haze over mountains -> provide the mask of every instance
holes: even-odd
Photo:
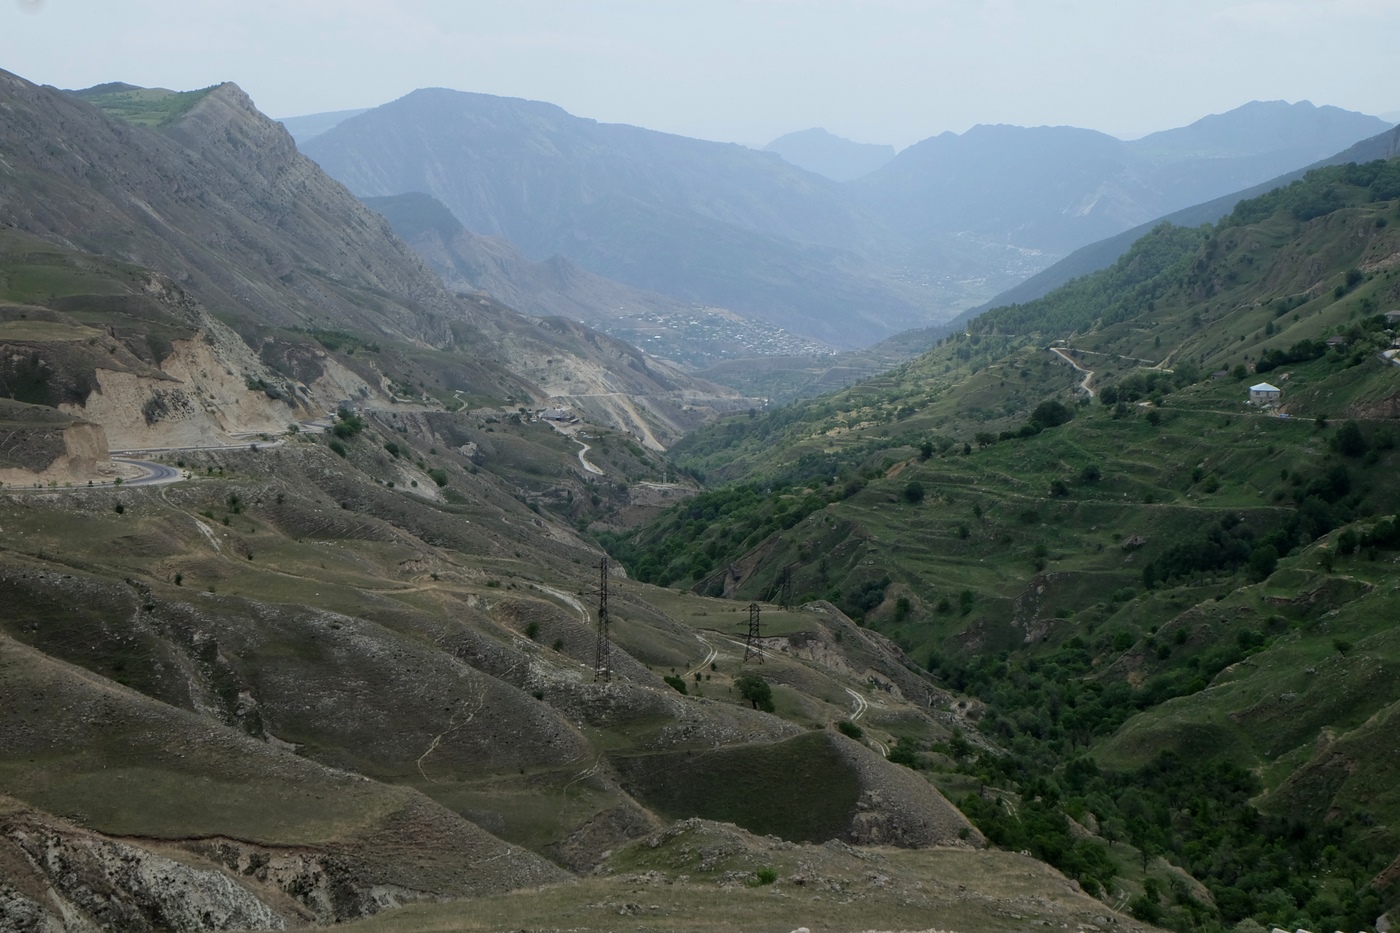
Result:
[[[1077,248],[1183,207],[1246,187],[1328,156],[1388,127],[1381,119],[1308,103],[1259,102],[1132,142],[1072,127],[977,126],[963,134],[945,133],[909,147],[875,170],[839,184],[767,153],[577,118],[549,104],[429,88],[348,119],[305,143],[307,153],[358,195],[376,197],[423,191],[442,201],[472,233],[506,238],[535,262],[560,255],[599,275],[687,303],[723,308],[843,347],[861,346],[902,329],[944,321],[1038,271]],[[827,134],[806,133],[779,143],[820,144],[858,153]]]
[[[561,315],[579,321],[625,340],[663,358],[698,368],[726,358],[830,353],[827,345],[797,336],[753,318],[745,318],[723,309],[689,304],[658,293],[639,290],[589,271],[560,255],[538,262],[526,258],[511,242],[499,237],[484,237],[468,231],[445,205],[425,193],[362,199],[366,205],[384,215],[401,238],[412,246],[455,292],[483,292],[524,313],[539,316]]]
[[[962,135],[945,133],[908,147],[883,168],[851,185],[865,208],[917,242],[933,242],[938,235],[972,232],[1056,256],[1183,207],[1233,192],[1321,159],[1388,128],[1384,120],[1335,108],[1273,101],[1249,103],[1226,114],[1206,117],[1188,126],[1125,142],[1096,131],[1064,127],[977,126]]]
[[[969,310],[950,323],[956,324],[976,316],[989,308],[1034,300],[1075,278],[1107,267],[1158,224],[1164,222],[1186,227],[1213,223],[1229,213],[1240,200],[1260,195],[1274,188],[1291,183],[1303,177],[1309,169],[1352,162],[1362,163],[1392,158],[1400,153],[1400,127],[1392,127],[1305,167],[1283,173],[1260,184],[1173,212],[1081,248],[1057,263],[1008,290],[986,304]]]
[[[814,128],[784,135],[765,146],[764,151],[776,152],[787,161],[809,171],[837,181],[850,181],[867,175],[888,163],[897,154],[894,146],[858,143],[835,135],[822,128]]]
[[[421,190],[440,200],[474,233],[506,237],[534,261],[560,254],[603,276],[687,302],[730,308],[821,339],[853,345],[866,330],[911,326],[929,313],[915,289],[904,287],[875,258],[882,239],[878,222],[864,215],[835,183],[740,146],[712,143],[574,117],[553,105],[428,88],[344,122],[306,144],[305,152],[359,196],[386,196]]]

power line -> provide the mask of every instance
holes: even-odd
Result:
[[[778,583],[777,603],[781,608],[790,610],[792,606],[792,565],[783,567]]]
[[[749,605],[748,632],[746,638],[743,663],[747,662],[750,657],[757,657],[759,663],[763,663],[763,656],[760,643],[761,635],[761,607],[755,602]]]
[[[602,556],[600,563],[600,583],[598,591],[599,601],[597,616],[597,635],[594,680],[606,682],[611,680],[612,675],[610,654],[608,594],[609,564],[607,556]]]

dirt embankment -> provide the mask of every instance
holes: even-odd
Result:
[[[5,400],[0,407],[0,485],[22,485],[77,482],[97,477],[104,466],[110,466],[105,432],[100,425],[72,418],[48,408]]]
[[[272,397],[233,366],[244,361],[232,359],[202,338],[175,342],[173,353],[162,362],[161,369],[170,379],[159,379],[137,373],[97,370],[97,388],[82,405],[63,406],[65,410],[101,424],[114,449],[209,446],[228,442],[233,435],[256,433],[281,433],[295,417],[298,410],[286,400]]]

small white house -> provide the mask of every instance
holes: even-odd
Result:
[[[1277,404],[1281,396],[1281,390],[1268,383],[1260,383],[1250,387],[1250,404],[1260,406],[1268,406]]]

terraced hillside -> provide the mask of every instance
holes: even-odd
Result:
[[[1393,885],[1400,848],[1390,755],[1396,694],[1386,673],[1398,663],[1389,632],[1398,606],[1396,446],[1400,371],[1391,359],[1400,305],[1397,162],[1330,168],[1239,208],[1214,228],[1154,230],[1113,266],[1029,304],[992,310],[921,358],[852,388],[771,412],[731,418],[686,438],[671,460],[712,487],[642,530],[603,539],[639,579],[732,598],[824,599],[895,642],[948,689],[972,695],[977,726],[944,743],[911,739],[904,749],[996,844],[1031,850],[1093,890],[1118,891],[1137,917],[1181,929],[1226,929],[1246,920],[1292,928],[1368,929],[1400,893]],[[1277,407],[1250,406],[1250,386],[1267,380],[1283,390]],[[1083,847],[1097,839],[1111,858]]]

